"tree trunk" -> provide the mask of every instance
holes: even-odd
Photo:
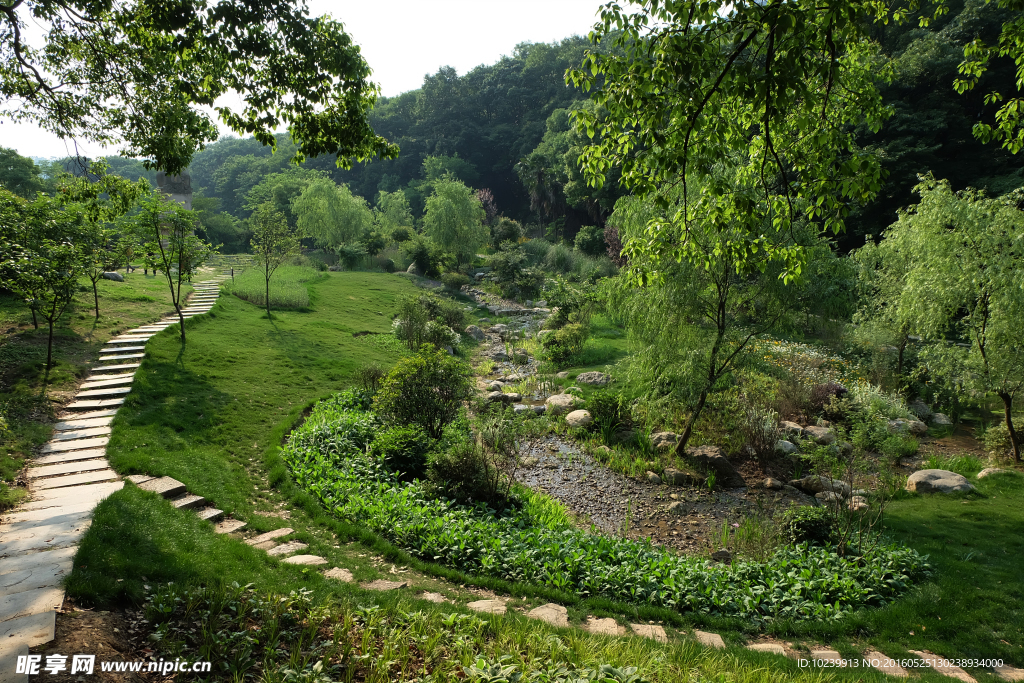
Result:
[[[269,290],[269,281],[270,277],[268,276],[266,279],[266,301],[265,299],[267,313],[268,315],[268,321],[271,315],[270,311]]]
[[[48,337],[47,354],[45,376],[48,378],[49,371],[51,366],[52,356],[53,327],[53,321],[51,318],[48,322]]]
[[[39,327],[36,311],[34,307],[30,307],[30,311],[31,311],[34,328],[34,329],[38,329]]]
[[[905,336],[898,347],[898,358],[897,373],[898,377],[902,379],[903,375],[904,355],[905,349],[909,341]]]
[[[180,336],[182,343],[186,342],[185,325],[184,318],[180,306],[177,304],[175,304],[176,309],[179,318]]]
[[[98,294],[97,279],[93,279],[92,282],[94,293],[95,319],[99,319],[100,315],[98,301]]]
[[[710,387],[702,391],[697,405],[694,409],[677,444],[675,451],[676,456],[681,457],[685,456],[685,451],[688,441],[691,436],[693,426],[700,415],[708,397]]]
[[[1003,392],[997,395],[1003,400],[1005,421],[1009,434],[1011,442],[1014,459],[1017,463],[1021,463],[1021,450],[1020,437],[1017,433],[1014,426],[1012,416],[1012,407],[1013,397],[1008,393]]]

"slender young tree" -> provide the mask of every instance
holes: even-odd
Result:
[[[168,284],[172,303],[179,318],[181,341],[186,342],[186,336],[182,306],[182,287],[188,284],[205,259],[214,249],[194,234],[197,221],[194,213],[155,190],[141,202],[140,211],[128,219],[130,227],[144,251],[152,254],[153,267],[165,276]]]
[[[268,319],[270,318],[270,281],[277,268],[288,258],[298,252],[299,242],[288,224],[286,216],[275,208],[271,202],[265,202],[257,207],[251,219],[253,234],[250,245],[255,260],[265,275],[265,300]]]

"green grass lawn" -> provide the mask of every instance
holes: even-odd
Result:
[[[31,313],[23,301],[10,295],[0,296],[0,417],[6,417],[10,430],[0,433],[0,510],[10,507],[23,497],[25,490],[11,485],[24,464],[24,457],[50,437],[53,414],[71,399],[74,390],[98,359],[100,350],[110,338],[138,325],[152,322],[173,311],[168,285],[164,278],[143,274],[141,268],[120,282],[100,280],[98,284],[100,318],[96,319],[92,284],[83,278],[73,302],[54,328],[54,366],[50,371],[48,380],[44,385],[47,336],[45,321],[40,320],[40,329],[33,329]]]

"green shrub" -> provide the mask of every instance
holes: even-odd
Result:
[[[788,509],[780,516],[779,525],[787,539],[793,544],[810,543],[821,545],[827,545],[835,542],[837,534],[834,518],[825,507],[811,506],[801,506]]]
[[[555,244],[549,250],[543,262],[544,268],[550,272],[565,274],[571,273],[577,265],[578,255],[570,248],[561,244]]]
[[[634,423],[629,403],[621,393],[607,390],[596,390],[586,402],[586,406],[598,427],[603,430],[607,429],[612,432],[631,429]]]
[[[586,255],[595,257],[604,255],[606,252],[606,246],[604,238],[604,230],[597,226],[582,226],[574,239],[574,245],[576,250]]]
[[[432,444],[430,439],[419,426],[393,426],[376,435],[371,445],[371,451],[383,460],[388,469],[398,474],[401,480],[409,481],[426,476],[427,454]]]
[[[362,264],[367,254],[367,249],[363,244],[357,243],[340,244],[336,249],[339,258],[339,262],[348,270],[354,270]]]
[[[911,456],[917,453],[919,446],[918,441],[912,437],[896,434],[891,434],[884,439],[878,447],[878,452],[892,462],[896,462],[902,458]]]
[[[1012,459],[1013,455],[1012,442],[1010,438],[1010,434],[1005,422],[1000,422],[991,426],[984,431],[981,439],[987,453],[992,457],[998,461],[1007,461]]]
[[[420,303],[420,297],[404,297],[399,300],[398,313],[393,322],[393,332],[396,338],[405,343],[410,350],[417,350],[426,340],[426,327],[430,319],[428,312]]]
[[[527,265],[527,253],[524,247],[510,241],[501,244],[499,251],[490,257],[490,264],[498,285],[503,295],[507,297],[533,298],[537,295],[544,280],[543,273],[536,268]]]
[[[457,333],[464,332],[467,322],[467,314],[462,305],[450,299],[429,294],[420,296],[418,300],[419,304],[427,313],[430,319],[438,322],[450,328]]]
[[[480,445],[472,440],[468,436],[455,442],[442,449],[436,449],[431,452],[428,460],[427,477],[429,484],[427,492],[431,497],[446,497],[464,504],[485,500],[487,496],[489,477],[488,461]]]
[[[579,323],[570,323],[545,336],[542,343],[547,358],[558,365],[567,364],[581,353],[589,335],[589,327]]]
[[[444,285],[449,288],[458,291],[465,285],[469,285],[470,279],[467,275],[460,272],[448,272],[441,275],[441,280]]]
[[[399,303],[399,311],[393,323],[393,332],[398,339],[406,343],[409,349],[416,351],[423,343],[431,343],[438,347],[456,346],[461,342],[460,332],[466,328],[466,314],[463,308],[455,302],[430,294],[402,298]]]
[[[373,403],[374,409],[380,417],[395,425],[419,425],[432,438],[439,439],[442,435],[444,428],[456,418],[463,403],[472,396],[469,368],[465,364],[430,344],[423,344],[415,355],[400,360],[383,381]]]
[[[424,331],[424,341],[439,348],[450,347],[453,349],[461,342],[461,336],[449,327],[438,321],[432,320],[426,323]]]
[[[502,243],[507,242],[518,243],[524,234],[523,226],[517,221],[501,216],[491,227],[491,245],[498,249]]]

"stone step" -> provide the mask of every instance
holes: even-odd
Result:
[[[84,484],[89,484],[103,482],[113,480],[118,478],[117,473],[110,469],[104,469],[86,473],[58,476],[45,479],[41,479],[33,481],[33,489],[37,490],[75,487]]]
[[[124,345],[136,343],[144,343],[155,335],[151,334],[138,333],[127,336],[113,338],[107,341],[108,345],[116,346],[121,349]]]
[[[636,635],[652,639],[664,644],[668,642],[667,635],[662,625],[634,624],[630,623],[630,628]]]
[[[0,614],[4,615],[8,620],[20,617],[29,616],[61,608],[64,596],[63,588],[47,587],[0,596]]]
[[[783,646],[776,643],[754,643],[746,645],[746,648],[753,651],[762,652],[783,656],[786,656],[785,648]]]
[[[44,454],[67,451],[89,449],[101,447],[105,447],[109,441],[109,437],[96,437],[98,438],[79,439],[71,441],[62,441],[50,442],[44,445],[40,452]]]
[[[198,508],[207,503],[206,499],[204,497],[192,494],[186,493],[171,499],[171,503],[177,508],[181,509],[190,510]]]
[[[90,376],[79,388],[82,389],[91,389],[112,386],[131,384],[134,379],[134,372],[127,374],[103,375]]]
[[[15,525],[8,525],[0,539],[0,558],[4,558],[4,564],[12,557],[23,553],[42,552],[55,548],[63,548],[75,545],[88,529],[91,523],[91,511],[80,511],[73,513],[53,515],[43,520],[32,522],[21,522]],[[48,585],[54,587],[60,586],[59,580]],[[63,511],[57,507],[56,512]]]
[[[145,354],[143,353],[130,353],[132,354],[127,354],[107,355],[99,357],[99,361],[126,360],[143,358]]]
[[[64,429],[57,425],[75,423],[85,420],[90,420],[100,418],[112,418],[116,415],[117,409],[108,409],[84,413],[76,413],[63,417],[64,421],[55,425],[55,429]]]
[[[29,647],[34,647],[54,640],[56,607],[51,607],[23,617],[11,617],[0,622],[0,643],[19,642]]]
[[[890,675],[905,678],[909,676],[908,671],[901,666],[895,659],[887,656],[881,652],[868,650],[863,657],[872,667],[881,672]]]
[[[123,481],[114,481],[66,488],[35,490],[31,500],[19,506],[18,512],[40,510],[56,507],[65,507],[87,503],[94,505],[105,498],[123,487]]]
[[[247,525],[246,523],[240,520],[228,519],[218,522],[214,528],[214,532],[224,534],[238,532],[244,529]]]
[[[109,435],[111,431],[110,426],[103,426],[76,430],[58,431],[52,436],[52,441],[60,441],[80,439]]]
[[[288,535],[295,531],[291,528],[286,527],[274,530],[273,530],[245,540],[245,543],[254,546]]]
[[[100,352],[102,354],[113,354],[134,351],[145,351],[145,345],[137,345],[135,346],[116,346],[103,348]]]
[[[297,541],[293,541],[275,546],[267,551],[268,555],[274,556],[278,556],[293,553],[308,548],[307,544]]]
[[[118,396],[130,393],[132,387],[118,387],[106,387],[95,389],[80,391],[76,396],[76,398],[96,398],[106,396]]]
[[[143,490],[156,493],[165,498],[173,498],[186,493],[186,486],[182,483],[170,477],[151,478],[137,485]]]
[[[92,410],[122,405],[126,400],[123,398],[115,398],[113,399],[85,400],[76,401],[64,407],[67,410]]]
[[[69,462],[77,460],[85,460],[105,457],[105,448],[95,448],[82,450],[56,453],[49,455],[38,457],[32,460],[33,465],[45,465]]]
[[[212,507],[208,507],[200,510],[196,513],[199,518],[207,521],[216,522],[220,520],[223,516],[223,511]]]
[[[719,634],[700,631],[695,629],[693,632],[694,636],[703,646],[718,649],[723,649],[726,647],[723,640]]]
[[[106,469],[110,466],[106,458],[94,458],[36,467],[28,467],[26,476],[30,479],[35,479],[53,476],[83,472],[88,472]]]
[[[295,555],[282,560],[283,563],[288,564],[304,566],[317,566],[327,564],[327,560],[321,557],[313,555]]]
[[[125,364],[117,364],[106,366],[95,367],[91,369],[91,373],[105,373],[131,369],[133,370],[138,368],[142,364],[138,363],[129,363]]]
[[[912,653],[924,661],[934,670],[939,673],[959,680],[965,683],[977,683],[975,679],[962,669],[956,666],[951,662],[942,657],[927,651],[922,651],[908,650]]]

